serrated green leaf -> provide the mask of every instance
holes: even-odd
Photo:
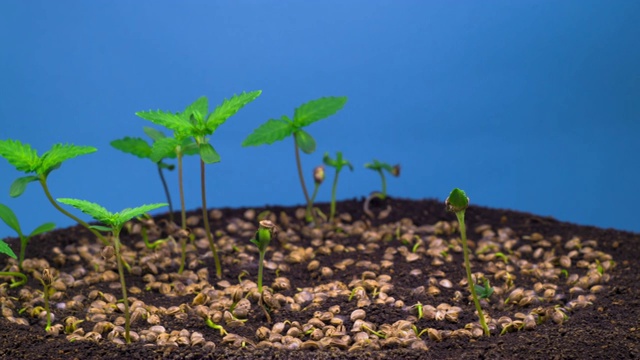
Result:
[[[455,212],[464,211],[468,207],[469,203],[469,199],[464,191],[458,188],[454,188],[447,199],[446,202],[448,209]]]
[[[296,138],[297,144],[304,153],[309,154],[313,153],[316,148],[316,143],[313,137],[309,134],[303,130],[299,129],[293,133]]]
[[[30,183],[38,180],[38,176],[24,176],[26,177],[21,177],[16,179],[12,184],[10,187],[10,196],[13,197],[17,197],[23,194],[26,189],[26,186]]]
[[[0,204],[0,219],[2,219],[4,223],[15,231],[21,238],[23,235],[18,220],[14,212],[7,206],[3,204]]]
[[[337,152],[335,160],[330,158],[328,151],[324,156],[323,159],[324,164],[336,168],[336,172],[340,172],[343,167],[345,166],[349,167],[352,172],[353,170],[353,166],[348,160],[344,159],[342,154],[341,152]]]
[[[250,146],[256,146],[266,144],[270,144],[284,139],[292,134],[294,130],[294,128],[292,124],[284,120],[270,119],[259,127],[243,141],[242,145],[243,147]]]
[[[210,135],[212,133],[230,117],[236,113],[243,107],[257,98],[261,94],[261,90],[256,90],[258,91],[244,92],[238,95],[233,95],[230,99],[226,99],[219,105],[215,109],[208,117],[206,125]]]
[[[0,253],[3,253],[15,259],[17,259],[17,257],[13,250],[9,247],[9,245],[2,240],[0,240]]]
[[[89,227],[96,230],[106,232],[111,232],[114,230],[113,228],[99,225],[90,225]]]
[[[55,229],[55,224],[50,222],[43,224],[39,226],[30,233],[29,237],[32,237],[52,230]]]
[[[221,160],[220,156],[215,150],[211,144],[205,143],[200,145],[200,155],[202,159],[206,164],[210,164],[220,162]]]
[[[19,171],[26,172],[33,172],[37,170],[40,164],[40,159],[37,154],[36,150],[32,149],[30,145],[21,143],[20,141],[8,139],[10,140],[0,140],[0,156],[4,158]]]
[[[53,170],[59,167],[64,161],[83,155],[95,152],[97,149],[90,146],[79,146],[71,144],[54,144],[52,148],[41,156],[41,164],[37,171],[38,175],[47,175]]]
[[[115,214],[116,219],[117,223],[120,227],[126,222],[136,217],[144,214],[148,212],[168,205],[167,203],[157,203],[144,205],[138,207],[125,209],[120,212]]]
[[[172,137],[167,137],[154,142],[153,144],[150,156],[151,160],[156,163],[167,157],[175,157],[175,150],[182,142]]]
[[[154,142],[161,139],[166,137],[166,135],[162,132],[161,131],[151,127],[145,127],[147,126],[143,127],[143,130],[147,136],[151,138]]]
[[[69,198],[59,198],[55,200],[59,201],[58,202],[72,206],[76,208],[84,213],[89,215],[98,221],[108,225],[113,225],[114,214],[110,212],[103,207],[95,203],[84,200]]]
[[[322,98],[308,102],[295,109],[293,122],[299,127],[305,127],[317,121],[328,117],[334,114],[344,106],[347,100],[347,97],[322,97]]]
[[[128,153],[140,158],[146,159],[150,159],[151,151],[152,147],[144,140],[140,138],[125,137],[121,139],[113,140],[110,144],[115,148],[126,153]]]
[[[136,115],[146,120],[148,120],[158,125],[160,125],[172,130],[182,136],[191,132],[192,128],[192,125],[189,121],[178,114],[156,110],[158,111],[146,111],[136,112]]]
[[[186,108],[181,114],[184,120],[190,121],[192,115],[199,117],[201,119],[208,114],[208,101],[207,97],[203,96],[195,101]]]

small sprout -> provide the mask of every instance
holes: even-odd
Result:
[[[566,278],[570,277],[569,276],[569,274],[567,270],[568,269],[562,269],[560,272],[560,274],[564,276]]]
[[[41,225],[35,229],[28,235],[24,235],[17,218],[14,212],[7,206],[3,204],[0,204],[0,219],[17,233],[19,237],[21,246],[20,249],[18,261],[18,266],[21,270],[24,259],[27,245],[33,236],[53,230],[55,228],[55,224],[51,223],[46,223]],[[5,242],[0,239],[0,253],[3,253],[15,259],[16,255],[13,251]]]
[[[244,270],[242,270],[238,276],[238,282],[240,283],[242,282],[242,278],[249,275],[248,271]]]
[[[469,256],[469,251],[466,234],[465,219],[465,212],[469,205],[469,199],[466,195],[465,192],[457,188],[452,190],[449,196],[445,201],[445,203],[447,210],[455,213],[458,220],[463,247],[464,262],[467,275],[467,280],[474,302],[480,323],[484,331],[485,335],[489,336],[490,332],[477,296],[471,271]]]
[[[54,277],[49,268],[45,268],[42,272],[42,276],[41,276],[40,280],[43,286],[43,293],[45,306],[46,316],[46,324],[45,331],[49,332],[51,328],[51,320],[50,303],[49,298],[51,294],[51,285],[54,281]]]
[[[353,172],[353,165],[347,160],[343,158],[342,153],[338,151],[336,155],[336,159],[331,159],[328,152],[324,155],[323,161],[325,165],[330,166],[335,168],[336,170],[332,187],[332,196],[330,213],[329,220],[332,224],[335,214],[336,210],[336,193],[339,174],[343,167],[347,166]]]
[[[374,159],[372,163],[365,163],[364,167],[370,169],[379,173],[381,178],[382,186],[381,192],[376,195],[382,200],[386,199],[387,194],[386,187],[386,179],[384,173],[386,171],[395,177],[398,177],[400,174],[400,165],[398,164],[393,166],[389,164],[385,163],[379,161]]]
[[[222,326],[217,324],[212,321],[210,317],[207,317],[205,321],[206,325],[216,330],[219,330],[220,334],[220,336],[224,336],[228,334],[226,330]]]
[[[492,295],[494,291],[493,287],[490,286],[489,280],[485,278],[484,281],[484,286],[477,285],[474,285],[476,293],[478,294],[479,298],[484,299],[489,299],[491,295]]]
[[[305,214],[305,218],[307,222],[314,222],[314,217],[312,211],[314,210],[313,205],[315,201],[319,188],[323,181],[324,181],[325,175],[324,167],[320,165],[314,168],[313,174],[314,182],[314,190],[311,198],[307,205]]]
[[[367,326],[366,324],[362,324],[361,328],[366,331],[382,339],[385,339],[387,335],[382,332],[379,332],[375,331]]]
[[[417,250],[422,244],[421,242],[417,242],[413,245],[412,250],[412,252],[415,253],[417,252]]]
[[[502,260],[506,265],[509,261],[508,258],[505,254],[501,252],[497,252],[496,254],[495,252],[495,256]]]
[[[424,315],[423,310],[423,305],[419,302],[412,306],[415,308],[416,308],[418,316],[418,320],[423,318]]]
[[[259,228],[254,237],[250,242],[257,246],[259,251],[258,283],[258,290],[262,295],[263,289],[262,285],[263,281],[262,277],[263,277],[264,258],[267,248],[273,237],[275,237],[276,232],[276,228],[274,224],[269,220],[262,220],[259,224]]]

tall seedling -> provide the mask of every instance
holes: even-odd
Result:
[[[328,166],[334,167],[336,170],[333,184],[332,189],[332,194],[330,211],[330,215],[329,219],[330,223],[333,223],[334,218],[336,210],[336,200],[337,186],[339,174],[343,167],[347,166],[353,172],[353,166],[348,160],[343,158],[342,152],[337,152],[336,159],[332,159],[329,155],[329,153],[325,153],[323,160],[324,164]]]
[[[151,204],[133,208],[128,208],[116,213],[111,213],[100,205],[84,200],[65,198],[59,198],[58,201],[65,204],[70,205],[89,215],[98,221],[108,226],[107,227],[99,226],[92,226],[97,230],[112,232],[116,259],[122,291],[125,317],[125,341],[130,344],[130,316],[126,285],[124,275],[122,254],[121,253],[121,245],[119,237],[122,228],[126,222],[149,211],[169,205],[165,203]]]
[[[207,210],[205,176],[205,164],[217,163],[221,160],[219,155],[208,141],[208,136],[212,135],[218,127],[243,107],[254,100],[262,93],[258,90],[237,95],[225,100],[210,113],[208,113],[208,101],[206,97],[199,98],[181,113],[175,114],[168,112],[158,111],[138,112],[137,115],[156,124],[164,126],[174,131],[174,138],[164,138],[155,142],[152,149],[151,159],[155,161],[167,156],[171,152],[175,152],[177,156],[182,209],[183,209],[182,228],[186,228],[186,222],[184,210],[184,199],[182,183],[182,147],[185,140],[192,138],[198,147],[200,158],[201,197],[204,226],[215,263],[217,277],[221,278],[222,269],[211,231]],[[183,242],[183,256],[179,272],[183,272],[185,259],[184,246]]]
[[[85,222],[62,208],[53,198],[49,190],[47,183],[47,178],[52,171],[58,169],[64,161],[74,158],[81,155],[92,153],[98,150],[93,147],[87,146],[78,146],[71,144],[54,144],[52,148],[41,156],[27,144],[23,144],[18,140],[0,140],[0,156],[4,158],[19,171],[29,174],[36,174],[18,178],[12,184],[10,188],[10,197],[17,197],[24,193],[28,184],[35,181],[39,182],[48,200],[55,208],[66,216],[72,219],[86,228],[90,231],[106,245],[108,242],[99,232],[92,228]]]
[[[243,141],[242,146],[256,146],[266,144],[270,144],[284,139],[289,136],[293,135],[297,168],[300,182],[307,205],[307,209],[311,208],[311,199],[305,184],[300,158],[299,149],[308,154],[313,153],[316,149],[316,142],[310,134],[303,130],[303,128],[317,121],[328,117],[334,114],[344,106],[348,97],[323,97],[319,99],[310,101],[295,109],[293,120],[284,115],[279,119],[271,119],[256,129]],[[311,215],[307,212],[307,216]]]

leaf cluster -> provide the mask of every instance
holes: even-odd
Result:
[[[333,159],[330,157],[328,152],[325,153],[323,159],[323,163],[328,166],[336,168],[336,172],[340,172],[344,166],[347,166],[352,172],[354,168],[352,164],[348,160],[343,158],[343,156],[342,152],[338,151],[336,154],[336,159]]]
[[[387,163],[381,162],[375,159],[374,159],[372,163],[368,163],[364,164],[365,168],[380,172],[385,171],[394,176],[399,176],[399,165],[397,165],[393,166]]]
[[[454,188],[445,202],[448,211],[455,212],[460,212],[466,210],[469,204],[469,199],[464,191],[458,188]]]
[[[127,208],[119,212],[114,213],[110,212],[100,205],[84,200],[68,198],[58,198],[57,201],[72,206],[94,218],[96,220],[109,226],[109,228],[95,227],[96,229],[105,231],[120,231],[124,224],[128,221],[136,217],[144,214],[152,210],[169,205],[165,203],[160,203],[144,205],[133,208]]]

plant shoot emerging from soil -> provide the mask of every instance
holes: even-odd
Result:
[[[269,220],[262,220],[259,224],[259,228],[255,235],[253,239],[250,239],[250,242],[254,244],[258,249],[259,253],[258,276],[257,282],[258,288],[258,292],[261,293],[263,292],[263,266],[265,254],[270,243],[276,231],[275,225]]]
[[[0,219],[17,233],[20,240],[20,249],[18,261],[18,266],[21,271],[22,269],[22,264],[24,260],[27,245],[33,236],[53,230],[55,228],[55,224],[50,222],[42,224],[35,229],[28,235],[24,235],[17,218],[14,212],[7,206],[3,204],[0,204]],[[16,258],[12,250],[4,242],[0,242],[0,252],[8,255],[14,258]]]
[[[64,161],[86,154],[90,154],[98,150],[93,147],[87,146],[78,146],[71,144],[54,144],[52,148],[41,156],[29,145],[16,140],[0,140],[0,156],[4,158],[19,171],[21,171],[27,174],[34,173],[36,174],[17,178],[10,187],[10,197],[17,197],[24,193],[27,185],[31,182],[38,181],[41,185],[49,202],[59,211],[83,226],[93,233],[104,245],[109,243],[99,232],[92,228],[85,222],[62,208],[53,198],[49,190],[47,183],[47,178],[52,171],[58,169]]]
[[[123,262],[121,250],[120,233],[125,223],[134,218],[155,209],[169,205],[165,203],[151,204],[133,208],[128,208],[116,213],[111,213],[100,205],[83,200],[66,198],[59,198],[58,201],[65,204],[70,205],[89,215],[98,221],[108,226],[107,227],[99,226],[94,226],[97,230],[108,231],[113,234],[114,252],[116,259],[123,297],[123,301],[125,310],[125,341],[130,344],[130,316],[126,285],[124,275]]]
[[[300,158],[299,149],[308,154],[312,154],[316,149],[316,141],[310,134],[303,130],[303,128],[310,125],[315,122],[333,115],[343,107],[347,101],[347,97],[322,97],[322,98],[310,101],[295,109],[293,120],[284,115],[279,119],[271,119],[256,129],[246,138],[242,144],[243,147],[270,144],[284,139],[289,136],[293,136],[297,168],[300,182],[307,205],[310,206],[311,200],[305,184]]]
[[[336,170],[334,179],[332,187],[332,194],[329,221],[331,223],[333,222],[336,210],[336,193],[339,174],[343,167],[346,166],[353,172],[353,166],[348,160],[343,158],[342,152],[338,151],[336,155],[336,159],[330,158],[329,153],[325,153],[323,160],[324,164],[332,167]]]
[[[386,171],[395,177],[398,177],[400,174],[400,166],[401,165],[397,164],[393,166],[389,164],[381,162],[375,159],[374,159],[372,163],[365,163],[365,168],[378,172],[381,178],[381,192],[375,194],[382,200],[386,199],[387,194],[386,183],[386,179],[384,173]]]
[[[306,208],[305,219],[308,223],[313,221],[313,217],[312,213],[314,209],[312,204],[314,203],[320,186],[324,180],[325,176],[324,166],[316,166],[313,171],[314,185],[314,190],[309,203],[308,203]]]
[[[51,320],[50,303],[49,298],[51,294],[51,285],[54,279],[52,274],[49,268],[45,268],[42,272],[42,277],[41,275],[40,281],[43,286],[43,295],[45,307],[46,315],[46,322],[45,331],[49,332],[51,328]]]
[[[469,258],[469,251],[466,234],[465,219],[465,212],[469,204],[469,199],[463,190],[456,188],[454,188],[445,202],[447,210],[455,213],[459,223],[459,229],[461,236],[463,247],[464,262],[467,275],[467,279],[468,283],[478,315],[480,323],[486,336],[490,335],[489,329],[486,323],[484,315],[478,299],[474,282],[472,277]],[[484,285],[488,286],[488,282]]]

